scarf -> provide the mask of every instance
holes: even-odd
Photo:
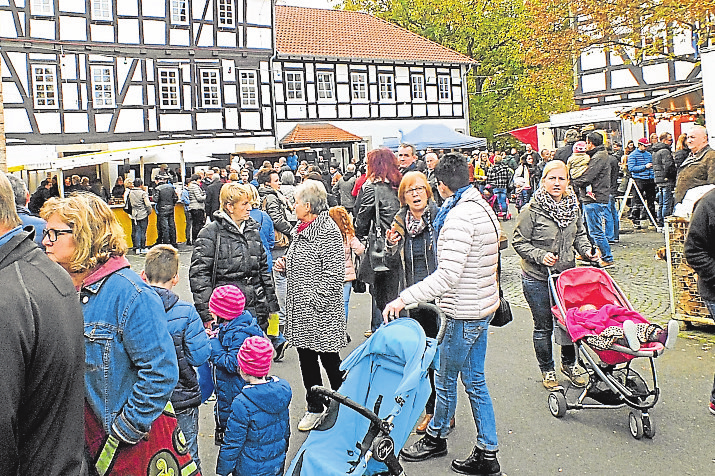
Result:
[[[298,225],[297,232],[298,233],[300,233],[308,227],[315,219],[315,218],[311,220],[306,222],[302,222]]]
[[[550,194],[549,195],[543,187],[539,187],[534,194],[533,198],[547,213],[556,223],[559,228],[566,228],[578,216],[579,208],[578,201],[574,193],[569,190],[567,194],[557,203]]]
[[[438,237],[447,215],[451,209],[455,207],[461,198],[464,192],[471,187],[471,185],[467,185],[457,190],[451,197],[450,197],[445,201],[437,213],[437,214],[433,223],[433,227],[435,230],[435,235]]]
[[[406,220],[405,227],[407,232],[413,238],[421,233],[426,227],[425,218],[429,221],[429,216],[420,218],[416,218],[408,208],[406,216]],[[428,215],[429,213],[428,209],[425,209],[423,213]]]

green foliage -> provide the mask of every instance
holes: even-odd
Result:
[[[544,65],[528,62],[523,44],[531,29],[530,17],[524,6],[523,0],[344,0],[341,7],[347,10],[363,11],[398,25],[475,59],[478,63],[470,71],[467,83],[470,100],[471,134],[492,140],[498,133],[548,120],[549,114],[573,109],[573,74],[568,61],[552,61]]]

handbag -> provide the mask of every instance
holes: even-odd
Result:
[[[131,201],[128,193],[125,202],[123,209],[124,212],[131,216],[132,214],[132,208]]]
[[[373,271],[378,272],[389,271],[389,267],[387,266],[385,261],[386,255],[386,239],[380,224],[379,207],[379,200],[377,183],[374,187],[375,195],[375,219],[374,226],[368,234],[368,257]]]
[[[359,255],[355,255],[353,260],[354,264],[354,268],[356,271],[356,277],[351,283],[352,291],[356,293],[363,293],[367,292],[367,287],[366,282],[357,277],[359,268],[361,263],[362,259]]]
[[[286,248],[290,245],[290,240],[289,236],[279,231],[274,229],[274,249],[279,249]],[[267,200],[264,199],[261,204],[261,210],[267,213]]]
[[[493,225],[496,236],[498,250],[497,279],[497,283],[499,290],[499,306],[495,312],[493,317],[489,324],[495,327],[502,327],[513,321],[513,315],[511,309],[510,304],[503,295],[503,291],[500,285],[501,267],[501,255],[499,239],[499,233],[493,220],[489,217],[492,225]],[[482,206],[486,213],[488,213],[486,209]]]

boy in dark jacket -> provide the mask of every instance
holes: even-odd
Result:
[[[219,453],[216,472],[219,476],[235,475],[270,476],[282,475],[290,436],[290,426],[289,409],[292,393],[289,383],[274,376],[269,376],[273,349],[270,340],[260,337],[249,337],[243,343],[238,353],[237,359],[241,377],[247,382],[243,390],[233,401],[224,443]]]
[[[245,296],[238,287],[231,285],[216,287],[212,293],[209,303],[209,310],[212,317],[218,321],[218,332],[210,339],[211,347],[211,361],[214,366],[214,375],[217,400],[215,411],[216,426],[215,435],[215,444],[222,445],[233,399],[240,394],[246,382],[239,374],[236,356],[242,344],[248,337],[255,336],[263,337],[264,333],[250,312],[244,311],[245,301]]]
[[[191,455],[200,471],[201,468],[197,442],[199,409],[201,403],[201,393],[197,373],[194,368],[203,365],[208,359],[211,353],[211,347],[201,319],[193,305],[180,299],[171,289],[178,283],[179,255],[176,249],[168,245],[155,245],[146,255],[145,268],[141,276],[160,295],[166,312],[167,327],[173,339],[177,356],[179,371],[178,383],[171,397],[171,401],[175,411],[179,425],[183,432]]]

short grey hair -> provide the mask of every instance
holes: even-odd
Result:
[[[281,184],[286,185],[294,185],[295,183],[295,178],[294,174],[290,171],[285,171],[280,175],[281,183]]]
[[[356,170],[356,168],[354,164],[350,163],[349,165],[348,163],[346,170],[349,172],[355,172]]]
[[[12,229],[20,225],[21,222],[16,210],[15,199],[12,186],[5,173],[0,171],[0,227],[8,229]]]
[[[27,199],[28,190],[26,185],[24,181],[18,177],[11,174],[6,175],[12,187],[15,199],[16,206],[20,207],[24,207],[28,204]]]
[[[307,179],[295,188],[294,197],[302,202],[309,204],[311,213],[317,215],[328,209],[327,198],[327,192],[324,185],[321,181],[311,179]]]

